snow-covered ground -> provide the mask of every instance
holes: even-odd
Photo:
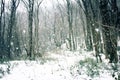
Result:
[[[77,52],[73,52],[62,50],[57,50],[59,51],[49,52],[41,59],[34,61],[28,61],[30,60],[22,61],[12,61],[9,63],[6,64],[10,66],[9,69],[10,67],[9,75],[8,73],[4,73],[4,75],[0,80],[114,80],[114,78],[110,75],[112,74],[103,68],[99,66],[105,66],[105,65],[101,63],[102,64],[98,64],[97,69],[96,66],[90,66],[94,63],[88,63],[85,61],[93,60],[89,58],[93,57],[91,58],[95,59],[92,52],[85,52],[81,51],[84,53]],[[90,74],[91,74],[94,73],[93,75],[96,75],[96,77],[91,77]],[[99,75],[97,77],[96,72],[98,71]],[[106,66],[107,69],[111,69],[110,67]],[[1,65],[1,67],[5,68],[4,65]],[[89,60],[83,61],[87,58]],[[92,69],[93,71],[90,70]],[[8,66],[7,67],[8,69]],[[98,69],[99,68],[101,69]],[[112,73],[112,70],[111,71]]]

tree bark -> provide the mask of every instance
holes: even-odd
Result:
[[[103,27],[102,25],[103,31],[104,41],[105,49],[105,53],[108,55],[110,55],[110,59],[109,57],[110,60],[110,63],[114,62],[117,63],[118,62],[117,49],[117,36],[116,31],[117,33],[116,27],[116,23],[115,25],[116,21],[117,11],[116,0],[100,0],[100,8],[102,20]],[[107,8],[110,7],[111,7],[111,9]],[[109,5],[110,4],[112,5]]]
[[[33,49],[33,14],[34,4],[34,0],[29,0],[29,8],[28,12],[29,10],[28,17],[28,25],[29,29],[28,27],[29,31],[28,29],[29,33],[29,54],[28,55],[30,59],[32,59]]]
[[[67,13],[68,17],[69,31],[69,42],[71,52],[73,50],[75,50],[75,45],[73,31],[73,14],[71,1],[67,0],[66,0],[67,4]]]

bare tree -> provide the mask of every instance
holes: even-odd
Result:
[[[12,35],[13,29],[16,25],[16,11],[18,6],[20,2],[20,0],[11,0],[11,6],[10,11],[11,11],[9,20],[8,33],[8,37],[7,35],[8,39],[7,37],[8,49],[8,56],[11,60],[11,49],[13,45],[12,40],[13,36]]]
[[[0,60],[3,59],[4,54],[5,54],[7,53],[3,50],[7,50],[5,48],[4,40],[6,39],[4,39],[5,27],[5,0],[1,0],[0,3]]]
[[[33,20],[34,6],[34,0],[29,0],[25,1],[27,0],[22,0],[27,10],[28,14],[28,29],[29,41],[28,39],[29,43],[29,49],[25,51],[29,51],[27,53],[27,56],[31,59],[32,59],[33,49]]]
[[[68,18],[69,30],[69,38],[68,39],[70,47],[70,50],[75,50],[75,45],[73,33],[73,8],[72,1],[70,0],[66,0],[67,4],[67,14]]]
[[[82,10],[84,13],[86,17],[86,24],[87,22],[86,26],[87,24],[86,28],[85,25],[83,28],[84,30],[85,42],[87,50],[89,51],[93,50],[92,44],[93,46],[92,39],[92,35],[91,37],[92,33],[91,28],[90,23],[91,25],[90,21],[91,22],[90,18],[91,14],[90,11],[91,11],[90,7],[89,3],[90,5],[89,0],[85,0],[79,1],[81,0],[76,0],[78,4],[80,9],[82,9]],[[83,5],[82,6],[82,4],[83,4]],[[83,15],[82,14],[82,16],[83,16]]]
[[[118,9],[116,4],[116,0],[100,0],[100,8],[102,20],[102,24],[104,24],[102,26],[104,34],[103,33],[104,38],[105,52],[106,54],[110,55],[110,59],[109,57],[110,61],[110,64],[112,62],[116,62],[114,63],[118,62],[117,49],[116,50],[117,46],[117,36],[116,32],[117,32],[116,26],[117,16]]]
[[[34,50],[34,54],[38,54],[39,52],[39,48],[38,43],[39,45],[38,41],[39,43],[39,31],[38,33],[39,29],[39,24],[40,26],[39,22],[40,24],[39,16],[39,12],[40,6],[43,1],[44,0],[39,1],[37,0],[35,1],[34,14],[34,18],[35,28],[34,32],[35,30],[34,34],[35,32],[34,43],[34,47],[35,45]]]
[[[98,63],[98,60],[102,61],[100,55],[98,54],[102,51],[100,50],[101,48],[101,40],[100,29],[99,24],[95,23],[98,21],[99,21],[99,6],[96,4],[98,4],[98,0],[94,1],[86,0],[82,0],[82,2],[79,0],[77,0],[77,2],[79,6],[83,11],[86,17],[86,23],[87,27],[82,29],[87,30],[84,32],[85,36],[86,45],[88,50],[92,50],[92,48],[95,52],[96,58]],[[82,4],[83,2],[83,6]]]

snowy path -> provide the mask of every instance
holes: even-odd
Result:
[[[33,61],[13,61],[9,62],[11,63],[11,69],[10,74],[7,74],[2,78],[0,80],[115,80],[110,75],[105,72],[106,73],[99,73],[102,74],[100,78],[99,76],[95,78],[94,79],[88,76],[86,72],[84,72],[84,69],[87,70],[87,67],[84,66],[80,68],[78,68],[79,62],[81,60],[85,60],[87,58],[95,58],[92,53],[94,52],[84,52],[83,50],[82,54],[78,52],[73,52],[60,50],[60,51],[49,52],[42,57],[44,58],[39,60]],[[105,69],[102,71],[106,71]],[[85,74],[80,74],[83,73]]]
[[[72,53],[68,51],[67,52],[61,51],[58,53],[60,54],[56,53],[51,53],[47,56],[44,57],[47,58],[52,59],[45,62],[47,63],[42,64],[41,65],[39,61],[16,61],[12,62],[12,64],[16,64],[16,67],[14,68],[13,69],[9,75],[7,75],[0,80],[78,80],[73,77],[74,76],[70,76],[72,75],[70,71],[70,67],[73,65],[77,64],[79,62],[80,58],[80,54],[78,53]],[[81,79],[78,79],[79,80]]]

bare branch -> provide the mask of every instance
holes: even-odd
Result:
[[[118,31],[120,31],[120,29],[118,28],[112,27],[114,26],[105,25],[100,22],[96,21],[95,23],[96,23],[107,28],[116,29]]]
[[[20,0],[17,0],[16,0],[17,5],[16,3],[16,8],[19,6]],[[18,1],[18,4],[17,2]]]
[[[22,1],[27,9],[29,8],[29,3],[27,1],[23,0]]]
[[[39,7],[43,1],[44,0],[41,1],[37,4],[38,6]]]
[[[86,15],[86,12],[84,8],[83,8],[81,3],[80,0],[76,0],[76,1],[78,4],[80,8],[82,8],[83,11]],[[81,1],[84,2],[83,0]]]

